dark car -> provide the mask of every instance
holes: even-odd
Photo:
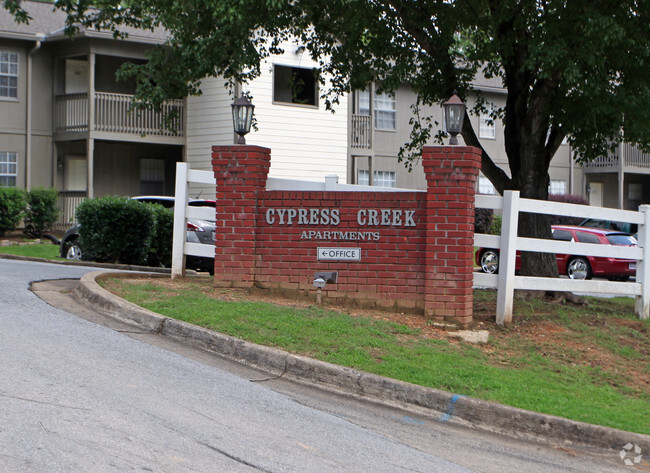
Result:
[[[613,280],[625,281],[636,274],[636,261],[627,259],[604,257],[556,254],[559,273],[573,279],[590,279],[594,276],[603,277]],[[553,225],[552,230],[554,239],[565,241],[574,241],[583,243],[604,244],[622,246],[637,246],[637,241],[633,236],[627,233],[599,228],[591,228],[576,226],[567,226]],[[491,274],[498,272],[499,256],[498,250],[480,248],[476,253],[476,262],[483,272]],[[519,270],[521,266],[519,254],[517,254],[515,270]]]
[[[187,220],[187,242],[215,245],[215,222],[206,220],[192,218]],[[82,251],[79,245],[79,233],[80,225],[76,224],[68,229],[62,237],[60,245],[60,257],[75,260],[81,260],[83,256]],[[214,270],[214,259],[188,255],[186,259],[186,265],[188,268],[208,271],[212,274]],[[159,204],[166,208],[173,209],[174,205],[174,197],[168,196],[137,196],[132,199],[151,204]],[[216,207],[216,201],[196,199],[188,201],[188,205],[199,207]]]

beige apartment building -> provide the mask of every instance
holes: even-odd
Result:
[[[322,180],[326,175],[337,174],[341,182],[424,189],[424,175],[420,164],[416,162],[411,173],[397,159],[399,147],[409,140],[411,111],[416,96],[405,86],[392,95],[376,93],[374,87],[343,98],[335,114],[324,108],[317,80],[311,80],[316,65],[299,45],[287,45],[284,54],[267,59],[260,78],[235,90],[225,89],[223,80],[206,79],[201,97],[180,98],[165,104],[178,115],[172,131],[163,126],[163,114],[133,108],[135,83],[117,80],[114,74],[123,63],[145,61],[149,49],[166,41],[163,33],[130,29],[128,39],[116,40],[110,33],[82,29],[73,39],[63,35],[65,16],[50,3],[26,0],[23,4],[33,18],[28,25],[16,24],[9,12],[0,8],[0,185],[23,188],[54,187],[60,191],[65,223],[73,219],[75,206],[85,198],[108,195],[174,194],[175,162],[186,161],[199,170],[210,168],[210,145],[234,143],[230,106],[235,92],[249,91],[256,106],[258,128],[247,136],[248,143],[272,148],[271,177]],[[564,144],[553,159],[550,170],[551,192],[584,195],[594,205],[631,209],[650,200],[650,156],[628,145],[583,167],[575,164],[569,144]],[[485,150],[507,171],[501,122],[490,123],[487,117],[471,117]],[[497,81],[478,78],[472,88],[496,107],[504,103],[506,92]],[[294,97],[287,83],[299,76],[307,86],[300,97]],[[477,192],[490,193],[495,189],[481,176]],[[437,107],[423,111],[442,124],[442,110]]]

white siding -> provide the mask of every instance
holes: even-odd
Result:
[[[347,98],[343,97],[334,114],[326,109],[322,100],[318,107],[289,104],[273,103],[273,81],[272,64],[278,64],[288,66],[309,68],[318,66],[304,53],[295,54],[296,46],[288,43],[285,55],[272,57],[261,66],[262,76],[242,88],[251,94],[255,109],[258,131],[253,130],[246,137],[247,143],[271,148],[270,177],[309,180],[323,180],[326,175],[335,174],[339,176],[339,182],[347,182]],[[232,98],[224,87],[224,80],[206,79],[202,85],[203,96],[188,98],[188,108],[187,159],[193,169],[210,169],[210,154],[212,145],[233,144],[231,109]]]

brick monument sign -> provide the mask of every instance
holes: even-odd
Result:
[[[217,216],[215,259],[215,285],[223,287],[260,287],[274,289],[313,291],[314,274],[320,272],[337,272],[336,283],[327,284],[323,290],[323,298],[354,300],[363,305],[410,310],[423,313],[429,320],[452,322],[465,327],[472,319],[473,238],[475,185],[480,167],[480,150],[470,147],[424,147],[422,158],[427,184],[427,191],[386,192],[382,191],[283,191],[265,189],[272,154],[268,148],[246,145],[212,147],[212,163],[216,180]]]

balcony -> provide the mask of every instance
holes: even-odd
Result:
[[[81,93],[60,95],[55,97],[54,117],[54,130],[56,134],[70,134],[89,133],[100,134],[104,137],[111,135],[131,135],[135,137],[144,137],[170,139],[174,140],[183,139],[185,135],[184,109],[185,105],[184,100],[173,100],[164,104],[160,113],[152,110],[130,109],[134,102],[134,96],[114,93],[96,92],[94,100],[94,123],[89,131],[89,98],[87,93]],[[176,112],[176,117],[171,122],[172,129],[166,125],[164,117],[173,111]]]
[[[352,150],[372,150],[372,125],[371,116],[354,114],[351,116],[350,135],[350,146]]]
[[[603,156],[584,164],[584,170],[587,172],[607,172],[618,171],[621,167],[625,170],[634,170],[629,168],[644,169],[650,172],[650,153],[643,152],[638,146],[622,143],[616,148],[609,152],[607,156]]]

